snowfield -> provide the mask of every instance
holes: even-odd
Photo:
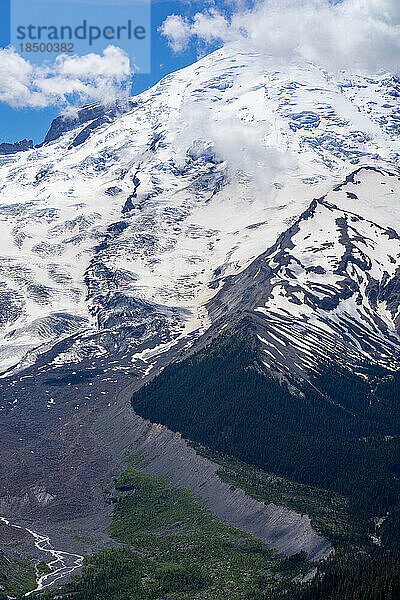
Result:
[[[205,305],[224,285],[225,278],[240,273],[277,242],[280,235],[294,225],[315,198],[325,198],[315,206],[312,218],[301,219],[298,230],[291,238],[292,250],[286,264],[277,263],[273,252],[268,259],[274,272],[267,301],[255,309],[274,320],[291,319],[307,325],[307,343],[296,363],[302,368],[312,365],[313,334],[317,340],[321,329],[333,345],[338,334],[350,342],[348,350],[393,366],[397,362],[399,307],[393,296],[400,253],[399,181],[396,168],[399,155],[400,82],[388,73],[371,79],[344,73],[336,76],[310,64],[275,70],[269,57],[246,52],[239,44],[212,53],[195,64],[165,78],[152,89],[132,99],[128,105],[56,132],[55,139],[38,148],[0,157],[0,371],[25,368],[60,340],[71,339],[70,347],[55,359],[54,365],[107,356],[118,361],[122,357],[144,362],[147,356],[166,349],[184,336],[206,330],[211,321]],[[369,167],[344,186],[337,188],[359,167]],[[277,351],[266,348],[266,362],[276,360]],[[285,344],[297,344],[295,328]],[[369,294],[377,281],[377,297]],[[374,342],[361,343],[367,333]]]

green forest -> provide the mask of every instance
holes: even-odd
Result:
[[[122,546],[105,550],[86,558],[82,574],[60,589],[33,594],[33,598],[45,600],[217,600],[283,600],[397,600],[399,596],[400,570],[400,555],[394,551],[388,552],[372,545],[363,547],[353,528],[345,507],[339,501],[331,516],[332,522],[325,521],[325,526],[329,531],[337,519],[343,520],[343,528],[350,528],[346,543],[353,543],[352,553],[345,552],[340,544],[334,557],[315,565],[307,561],[305,553],[282,559],[272,550],[250,536],[226,525],[208,511],[203,502],[184,491],[171,489],[166,479],[143,474],[135,470],[141,467],[141,457],[132,457],[131,466],[116,480],[114,489],[106,491],[107,500],[113,505],[113,518],[110,534]],[[266,499],[271,492],[268,483],[271,476],[248,465],[249,477],[243,464],[220,457],[222,478],[244,484],[254,496]],[[309,495],[317,501],[319,490],[284,480],[274,481],[274,493],[286,494],[296,505]],[[320,513],[328,511],[329,503],[327,495],[320,503]],[[310,572],[314,578],[308,583],[300,583]]]
[[[122,546],[105,550],[86,558],[82,574],[60,589],[36,593],[31,597],[49,600],[195,600],[247,600],[263,598],[265,591],[288,590],[294,577],[302,577],[312,568],[303,553],[288,559],[282,559],[262,542],[223,523],[206,508],[204,502],[184,491],[170,488],[166,479],[143,474],[136,470],[140,465],[140,457],[133,457],[131,465],[115,482],[115,488],[106,492],[107,501],[113,505],[113,516],[110,534]]]
[[[233,337],[224,335],[196,354],[165,369],[162,374],[136,393],[131,402],[139,414],[183,433],[198,452],[218,463],[220,478],[262,502],[273,502],[310,516],[314,528],[334,543],[335,555],[316,564],[309,562],[304,552],[284,559],[262,542],[225,524],[208,510],[204,502],[185,491],[171,488],[167,479],[141,473],[148,463],[140,453],[131,457],[125,470],[104,493],[106,501],[114,509],[109,532],[117,546],[86,557],[82,573],[60,589],[35,593],[30,597],[45,600],[396,600],[400,597],[400,553],[399,446],[400,412],[398,406],[399,380],[396,376],[362,365],[369,379],[359,379],[337,365],[321,365],[321,372],[294,394],[265,371],[260,360],[260,348],[252,335],[245,333]]]
[[[344,497],[348,519],[353,525],[354,537],[343,544],[343,553],[329,564],[304,591],[293,590],[293,598],[344,598],[392,599],[400,575],[398,558],[400,511],[400,378],[381,369],[374,369],[368,364],[362,365],[366,378],[362,379],[336,364],[324,364],[311,381],[302,383],[297,394],[290,393],[286,384],[280,383],[268,374],[262,364],[259,345],[252,331],[244,330],[236,336],[222,335],[207,347],[183,361],[167,367],[161,375],[137,392],[132,400],[136,413],[155,422],[160,422],[188,438],[217,452],[300,484],[319,488],[329,495]],[[373,531],[375,517],[386,517],[379,531],[381,546],[372,547],[367,535]],[[384,572],[379,579],[373,574],[379,570]],[[309,512],[305,500],[303,512]],[[363,559],[367,547],[368,562]],[[364,595],[356,596],[365,587]],[[355,542],[359,551],[354,553]]]
[[[23,560],[10,552],[2,552],[0,554],[0,600],[6,600],[11,597],[23,596],[23,595],[36,587],[36,576],[34,566],[30,560]]]

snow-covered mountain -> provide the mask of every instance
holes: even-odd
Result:
[[[92,539],[102,548],[111,510],[102,494],[133,454],[140,453],[146,473],[167,476],[173,487],[183,488],[203,499],[216,515],[289,555],[304,550],[313,558],[326,557],[332,549],[324,531],[316,531],[315,506],[287,502],[285,492],[264,505],[218,476],[220,465],[197,454],[182,435],[269,471],[268,482],[280,477],[320,488],[316,495],[357,490],[368,500],[380,487],[398,499],[398,462],[386,440],[397,443],[398,431],[394,417],[400,362],[400,266],[399,79],[389,74],[372,77],[327,72],[312,64],[276,66],[271,59],[232,44],[169,76],[140,96],[109,106],[91,105],[53,121],[42,146],[17,145],[0,158],[0,513],[11,522],[34,523],[34,530],[61,542],[65,551],[82,554],[93,550]],[[146,407],[132,400],[148,382]],[[371,516],[386,515],[393,505],[373,505]],[[383,440],[391,459],[365,442]]]
[[[367,365],[375,365],[394,370],[398,370],[400,355],[400,305],[399,284],[400,236],[392,226],[399,217],[398,199],[400,194],[400,178],[395,174],[373,168],[360,168],[351,174],[346,181],[319,199],[315,199],[294,224],[279,237],[276,243],[240,274],[229,279],[221,291],[210,303],[210,311],[215,320],[228,320],[230,315],[240,310],[252,314],[264,352],[264,364],[275,373],[306,377],[330,358],[360,374]]]
[[[203,332],[226,311],[247,309],[250,296],[255,304],[251,307],[264,322],[259,334],[265,346],[265,362],[273,369],[306,369],[314,365],[319,352],[344,348],[355,364],[365,358],[395,369],[398,362],[400,223],[398,161],[399,156],[400,82],[388,73],[375,78],[329,73],[313,65],[283,67],[278,72],[268,57],[246,52],[239,46],[229,46],[162,80],[158,85],[123,105],[104,110],[94,106],[81,110],[77,118],[55,121],[42,147],[0,157],[0,369],[8,373],[34,363],[40,354],[59,343],[51,367],[106,358],[123,371],[136,366],[136,374],[147,373],[154,357],[178,341]],[[249,272],[257,289],[252,296]]]

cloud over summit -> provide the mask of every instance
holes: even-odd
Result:
[[[199,13],[190,20],[177,15],[168,16],[162,27],[162,32],[175,52],[183,50],[193,41],[204,44],[227,43],[240,40],[250,49],[271,55],[278,63],[290,61],[313,62],[327,69],[374,72],[382,70],[400,73],[400,4],[398,0],[344,0],[334,3],[327,0],[259,0],[252,9],[238,8],[231,14],[213,8]]]

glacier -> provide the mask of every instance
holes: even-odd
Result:
[[[206,305],[230,276],[237,275],[277,241],[314,199],[331,194],[338,211],[354,212],[382,228],[398,226],[398,179],[395,175],[384,194],[380,174],[370,171],[354,194],[332,192],[350,173],[363,166],[391,173],[399,158],[399,79],[388,74],[371,77],[329,73],[313,65],[290,65],[278,72],[269,57],[247,51],[235,43],[166,78],[152,88],[102,118],[97,109],[64,131],[59,119],[42,147],[0,157],[0,336],[0,370],[6,375],[35,363],[41,354],[67,339],[53,365],[110,356],[127,364],[132,361],[145,370],[144,356],[169,347],[177,341],[204,332],[211,323]],[[326,241],[330,212],[321,217],[321,235],[312,240],[315,248]],[[397,316],[382,304],[380,316],[392,329]],[[343,250],[339,243],[329,251],[340,261]],[[282,296],[275,286],[274,302],[282,312]],[[326,262],[325,253],[316,252],[317,261]],[[300,253],[304,241],[293,240]],[[386,256],[379,279],[388,268]],[[345,310],[343,301],[334,310]],[[388,252],[397,257],[394,247]]]

